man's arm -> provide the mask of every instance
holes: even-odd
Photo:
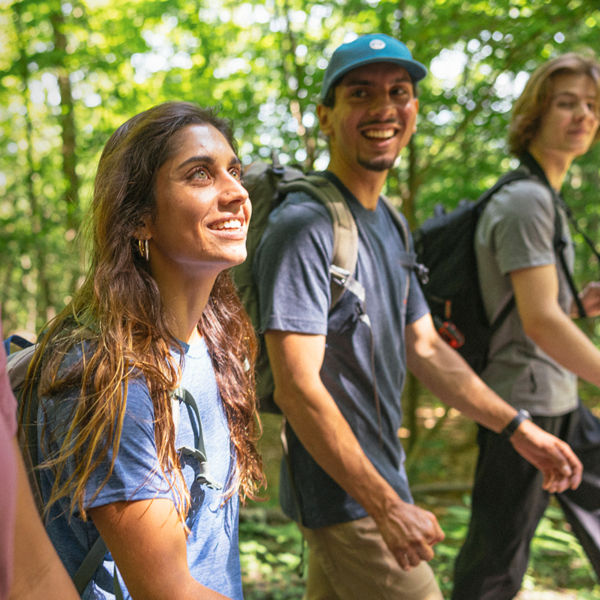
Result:
[[[128,502],[117,502],[90,509],[89,513],[112,555],[132,597],[137,600],[224,600],[224,596],[202,585],[193,578],[188,568],[187,559],[186,534],[172,501],[162,498],[157,499]]]
[[[374,518],[385,541],[401,567],[407,569],[433,557],[433,545],[443,539],[443,534],[433,514],[401,500],[395,491],[379,473],[362,450],[353,432],[321,380],[320,372],[325,350],[325,337],[321,335],[309,335],[277,331],[268,331],[265,337],[275,383],[274,398],[305,447],[320,466]]]
[[[558,304],[558,279],[555,265],[551,264],[543,266],[527,268],[511,272],[510,276],[515,296],[517,308],[525,333],[545,352],[560,364],[588,382],[600,387],[600,352],[590,340],[576,325]],[[586,309],[593,308],[594,304],[589,301],[587,307],[585,303]],[[595,315],[591,309],[590,314]]]
[[[431,318],[429,313],[406,327],[407,363],[412,372],[437,396],[446,404],[459,410],[468,417],[496,432],[500,432],[515,416],[516,410],[505,402],[478,377],[460,355],[444,342],[435,329]],[[527,419],[518,428],[511,438],[512,444],[520,454],[543,473],[544,479],[543,488],[551,492],[560,492],[570,488],[575,489],[581,481],[582,465],[569,446],[559,439],[545,432]]]
[[[13,449],[17,465],[17,488],[13,578],[9,599],[22,600],[77,600],[79,596],[68,574],[47,535],[36,506],[30,487],[26,470],[16,438],[13,438]]]

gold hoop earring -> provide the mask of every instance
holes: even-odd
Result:
[[[140,240],[137,240],[139,255],[147,261],[149,261],[149,244],[148,239],[143,240],[139,239]]]

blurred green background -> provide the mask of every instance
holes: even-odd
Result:
[[[419,86],[420,113],[417,133],[390,175],[386,191],[414,226],[432,213],[435,204],[455,205],[462,198],[474,199],[513,163],[506,153],[506,129],[513,99],[520,93],[529,73],[541,62],[562,52],[600,50],[600,3],[596,0],[428,0],[311,2],[303,0],[252,2],[221,0],[71,0],[0,0],[0,300],[5,333],[19,332],[31,337],[67,302],[85,270],[85,243],[80,233],[92,193],[93,178],[100,151],[113,130],[132,115],[162,101],[175,99],[219,106],[222,115],[233,121],[243,163],[268,156],[275,148],[283,161],[319,169],[327,163],[326,142],[318,133],[315,109],[320,82],[329,56],[339,44],[361,34],[379,31],[401,38],[430,73]],[[403,399],[407,416],[401,433],[409,455],[409,472],[418,502],[436,512],[448,536],[439,546],[433,565],[446,592],[450,586],[452,560],[464,535],[468,516],[468,488],[474,462],[474,426],[440,405],[411,380]],[[268,418],[262,445],[270,477],[269,500],[243,509],[241,546],[247,599],[301,598],[302,584],[298,566],[302,541],[277,509],[277,478],[279,454],[277,419]],[[522,598],[600,598],[600,588],[555,506],[540,526]],[[600,149],[599,145],[573,165],[564,193],[581,226],[596,241],[600,224]],[[598,264],[575,235],[578,258],[576,278],[580,284],[599,277]],[[582,397],[593,410],[599,406],[597,389],[582,385]],[[583,322],[586,332],[597,340],[595,325]]]

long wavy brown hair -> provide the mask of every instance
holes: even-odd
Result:
[[[39,398],[44,409],[45,399],[76,388],[78,397],[64,437],[57,452],[48,458],[42,466],[54,469],[55,478],[47,508],[61,498],[69,498],[71,514],[76,510],[85,520],[84,493],[89,476],[112,450],[112,459],[104,484],[112,472],[118,451],[126,404],[128,381],[141,375],[145,380],[153,403],[155,420],[154,430],[160,468],[181,500],[178,510],[183,521],[189,506],[189,493],[183,480],[175,447],[175,434],[171,406],[171,393],[177,387],[181,372],[179,361],[171,353],[171,349],[182,347],[172,334],[158,288],[137,248],[136,233],[144,218],[156,214],[154,188],[157,171],[175,150],[174,135],[184,127],[194,124],[211,125],[221,132],[235,152],[236,147],[229,125],[212,111],[186,102],[169,102],[154,107],[133,117],[116,130],[103,149],[96,175],[90,223],[91,235],[91,264],[83,284],[63,311],[49,323],[40,339],[29,373],[20,419],[22,424],[31,423],[33,400]],[[242,306],[228,272],[218,274],[198,327],[208,346],[228,422],[236,459],[236,468],[228,483],[226,499],[238,491],[242,499],[255,498],[259,487],[265,483],[256,443],[261,429],[256,407],[253,364],[256,356],[256,340],[252,326]],[[81,359],[69,368],[64,368],[64,356],[81,347]]]

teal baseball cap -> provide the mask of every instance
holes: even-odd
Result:
[[[414,84],[424,78],[427,73],[426,67],[412,58],[411,53],[405,44],[396,39],[385,34],[370,34],[359,37],[351,42],[340,45],[334,52],[324,75],[321,92],[321,100],[325,99],[331,87],[344,75],[354,69],[372,63],[387,62],[396,64],[406,69]]]

